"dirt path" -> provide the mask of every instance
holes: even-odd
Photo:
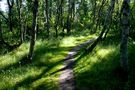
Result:
[[[59,78],[60,84],[60,90],[75,90],[75,82],[74,77],[73,70],[72,66],[73,68],[73,62],[75,61],[74,57],[78,52],[80,49],[87,45],[92,43],[92,41],[93,43],[95,39],[91,39],[79,45],[74,47],[68,54],[66,58],[64,60],[64,69],[60,72],[62,72]]]

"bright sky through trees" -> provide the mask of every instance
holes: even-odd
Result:
[[[1,2],[0,0],[0,8],[2,11],[6,11],[7,5],[6,0],[2,0]]]

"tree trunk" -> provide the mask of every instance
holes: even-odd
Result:
[[[14,0],[7,0],[7,2],[9,9],[8,15],[9,21],[9,29],[12,33],[13,30],[12,19],[13,18],[12,13],[12,9],[14,4]]]
[[[2,22],[1,17],[0,18],[0,42],[1,44],[3,40],[2,39],[2,24],[1,26]]]
[[[52,15],[52,2],[53,4],[52,0],[49,0],[49,16],[51,19]]]
[[[21,44],[24,40],[24,30],[23,26],[22,15],[21,16],[22,12],[22,0],[16,0],[17,6],[18,15],[19,19],[19,24],[20,36],[20,42]]]
[[[49,29],[50,25],[49,20],[49,9],[48,0],[45,0],[46,6],[45,10],[46,14],[46,18],[47,26],[47,33],[49,37]]]
[[[93,33],[93,32],[95,25],[94,26],[96,19],[96,12],[97,4],[96,0],[92,0],[92,4],[93,4],[92,8],[93,12],[92,10],[93,17],[92,24],[91,33]]]
[[[67,34],[70,34],[71,30],[71,11],[72,13],[71,8],[71,0],[68,0],[68,10],[67,23]]]
[[[30,47],[28,57],[28,59],[32,60],[33,56],[33,53],[36,39],[37,26],[37,22],[38,8],[38,0],[34,0],[34,4],[33,13],[33,20],[32,25],[31,38]]]
[[[108,26],[107,26],[109,22],[110,24],[110,19],[111,19],[114,8],[115,2],[115,0],[111,0],[110,3],[110,7],[109,5],[108,12],[107,11],[105,19],[104,23],[103,28],[99,36],[95,41],[87,50],[87,52],[91,52],[95,47],[98,43],[98,42],[102,40],[103,34],[104,36],[106,29],[107,31]]]
[[[109,11],[109,17],[110,17],[108,21],[106,21],[110,24],[106,25],[106,29],[107,29],[104,35],[103,39],[105,39],[110,29],[112,22],[112,14],[114,10],[115,6],[115,4],[116,0],[111,0],[110,3],[109,9],[110,13]]]
[[[96,24],[95,30],[91,32],[95,33],[97,30],[99,26],[100,28],[101,19],[100,21],[101,13],[101,12],[105,4],[106,0],[102,0],[101,6],[99,7],[97,19]]]
[[[126,71],[128,71],[128,35],[130,27],[130,16],[129,18],[130,12],[130,7],[129,3],[130,5],[130,0],[123,0],[123,2],[121,10],[121,20],[122,30],[122,34],[120,48],[120,59],[121,67]]]

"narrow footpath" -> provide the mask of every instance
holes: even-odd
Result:
[[[60,90],[75,90],[75,80],[73,70],[73,64],[75,60],[74,57],[75,59],[75,55],[77,55],[80,49],[84,47],[89,44],[93,43],[95,40],[96,39],[91,39],[87,41],[74,47],[68,54],[66,58],[64,60],[64,68],[61,72],[61,74],[59,78],[60,86]]]

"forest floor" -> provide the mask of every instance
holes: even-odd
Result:
[[[59,80],[60,78],[60,90],[75,90],[75,83],[73,70],[73,66],[75,59],[75,57],[81,49],[90,44],[94,42],[95,39],[91,39],[87,41],[74,47],[68,54],[66,58],[64,60],[64,65],[62,69],[61,70],[62,73],[61,74]]]
[[[76,88],[76,90],[114,90],[134,90],[135,88],[134,84],[135,82],[135,58],[134,60],[135,52],[134,54],[135,48],[135,41],[130,38],[128,43],[129,43],[128,47],[129,51],[128,53],[129,57],[129,65],[128,80],[124,80],[126,79],[124,74],[121,72],[120,63],[120,39],[119,35],[115,35],[110,32],[105,40],[101,42],[95,47],[93,51],[87,54],[82,56],[83,55],[79,54],[75,61],[76,62],[73,69],[74,73]]]
[[[85,31],[79,31],[76,33],[75,31],[75,34],[69,36],[54,38],[56,37],[51,37],[50,39],[42,40],[37,40],[34,52],[34,57],[32,62],[30,63],[26,63],[26,57],[28,53],[29,47],[29,42],[26,42],[21,45],[21,46],[14,50],[9,52],[2,48],[1,47],[0,58],[0,90],[44,90],[59,90],[59,77],[61,73],[62,72],[55,72],[59,70],[63,67],[63,60],[68,54],[72,48],[92,38],[94,38],[97,36],[95,35],[90,35],[88,30]]]
[[[135,52],[134,54],[135,48],[135,41],[129,38],[129,46],[128,44],[129,52],[129,77],[128,81],[124,82],[119,72],[120,61],[120,54],[119,49],[120,43],[120,39],[119,35],[114,34],[110,32],[105,40],[100,42],[99,43],[94,49],[91,53],[87,53],[86,55],[82,54],[86,47],[82,47],[84,42],[88,41],[88,44],[92,38],[97,38],[97,36],[95,35],[90,35],[89,30],[85,31],[79,31],[72,35],[63,37],[57,37],[59,38],[52,37],[49,39],[41,40],[37,40],[34,52],[34,57],[32,62],[30,63],[26,63],[26,61],[25,57],[27,56],[29,48],[29,42],[24,42],[21,46],[14,50],[9,52],[4,49],[4,50],[0,49],[0,62],[0,90],[59,90],[60,87],[62,90],[66,86],[66,80],[68,76],[69,75],[73,76],[73,82],[71,77],[70,77],[72,84],[68,83],[73,85],[75,84],[72,89],[83,90],[118,90],[134,90],[135,86],[134,87],[135,79],[135,58],[134,60]],[[60,82],[62,86],[60,86]],[[67,81],[70,82],[70,80]],[[78,48],[81,47],[83,48]],[[74,63],[72,62],[75,61]],[[63,64],[64,61],[64,66]]]

